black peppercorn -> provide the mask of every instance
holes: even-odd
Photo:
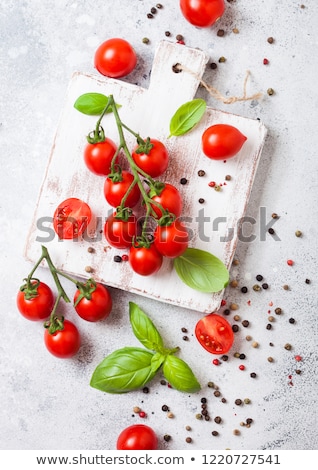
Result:
[[[187,184],[188,180],[187,179],[183,177],[183,178],[180,179],[180,184],[184,185]]]
[[[263,276],[259,274],[256,276],[256,280],[258,281],[262,281],[263,280]]]
[[[290,318],[289,321],[289,323],[294,324],[295,323],[295,319],[294,318]]]
[[[242,404],[242,400],[240,399],[236,399],[235,402],[236,405],[240,406]]]
[[[254,372],[253,371],[250,375],[251,378],[256,378],[256,373]]]
[[[244,285],[241,289],[242,294],[243,293],[247,293],[248,292],[248,288],[245,286]]]
[[[203,170],[199,170],[198,172],[198,176],[201,177],[203,177],[205,175],[205,171]]]
[[[269,287],[267,283],[263,283],[262,286],[262,288],[266,290],[267,288],[268,290],[268,286]]]
[[[232,325],[232,330],[234,333],[239,331],[239,326],[237,325]]]
[[[115,255],[113,259],[115,262],[120,263],[122,261],[122,257],[119,255]]]
[[[272,326],[271,324],[267,324],[266,327],[267,330],[269,330],[273,327]]]
[[[213,431],[210,433],[214,436],[218,436],[219,432],[218,434],[218,431]]]
[[[169,407],[167,405],[163,405],[162,407],[162,411],[167,412],[165,411],[169,411]]]
[[[171,440],[171,436],[167,434],[164,435],[164,439],[167,443],[168,442]]]

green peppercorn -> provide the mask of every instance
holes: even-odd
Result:
[[[257,284],[253,285],[253,290],[256,291],[260,291],[261,290],[261,286]]]
[[[219,63],[223,63],[226,62],[226,58],[223,56],[222,55],[219,59]]]
[[[295,233],[296,237],[301,237],[302,236],[302,232],[299,230],[298,229]]]
[[[149,38],[145,37],[142,39],[142,42],[145,44],[149,44],[150,40],[149,42]]]
[[[274,94],[274,92],[273,88],[268,88],[267,90],[267,94],[270,96]]]

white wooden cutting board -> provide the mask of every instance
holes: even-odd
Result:
[[[180,105],[194,98],[207,62],[205,52],[182,45],[163,41],[158,45],[153,64],[149,89],[144,89],[126,82],[82,73],[75,73],[71,80],[34,214],[33,220],[27,239],[25,254],[27,259],[34,263],[40,257],[42,243],[47,247],[56,266],[67,273],[83,279],[93,276],[107,285],[201,312],[213,312],[219,308],[223,293],[211,294],[200,293],[184,285],[173,269],[171,260],[166,259],[158,274],[148,277],[142,277],[132,272],[128,262],[117,263],[113,261],[114,255],[124,253],[109,246],[102,233],[105,220],[112,210],[105,200],[103,193],[104,178],[90,173],[83,162],[83,150],[86,144],[86,135],[95,128],[97,118],[79,113],[74,107],[74,102],[82,93],[97,92],[114,96],[115,101],[121,105],[119,112],[122,120],[126,125],[145,138],[149,136],[163,141],[170,152],[170,166],[161,179],[177,186],[184,199],[183,215],[191,233],[191,246],[203,249],[217,256],[230,268],[238,239],[238,225],[245,212],[266,135],[266,128],[258,121],[208,108],[204,118],[196,128],[184,136],[168,138],[170,119]],[[91,208],[94,216],[86,236],[78,240],[59,240],[56,235],[52,241],[52,216],[57,205],[68,197],[77,197],[87,202]],[[235,126],[248,138],[239,154],[228,161],[213,161],[204,156],[201,150],[201,136],[204,129],[215,123],[227,123]],[[107,115],[102,123],[108,137],[118,143],[118,134],[113,115]],[[186,72],[175,73],[172,68],[177,62],[191,70],[193,74]],[[216,191],[207,184],[211,181],[222,184],[221,191]],[[131,148],[136,141],[130,134],[126,134],[126,139]],[[93,274],[85,272],[88,265],[94,269]],[[182,177],[189,181],[186,185],[179,184]],[[205,170],[205,176],[199,177],[198,170]],[[225,175],[231,175],[231,181],[225,181]],[[94,247],[94,252],[90,253],[87,247]],[[206,200],[203,204],[198,203],[199,198]]]

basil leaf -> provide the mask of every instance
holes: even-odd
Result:
[[[154,377],[156,371],[151,366],[153,354],[150,352],[141,348],[130,347],[126,347],[113,352],[108,356],[98,365],[93,373],[90,383],[92,387],[107,393],[125,393],[142,387]]]
[[[165,360],[163,366],[163,373],[165,377],[172,387],[179,391],[184,392],[193,393],[198,391],[202,388],[193,373],[190,367],[181,359],[177,357],[172,355],[168,355]]]
[[[178,275],[183,282],[190,287],[198,291],[209,293],[219,292],[226,287],[229,281],[229,273],[222,261],[210,253],[196,248],[189,248],[181,256],[174,259],[174,267]]]
[[[88,115],[100,115],[105,108],[108,102],[108,97],[102,94],[93,92],[91,93],[87,93],[82,95],[78,97],[74,104],[75,108],[82,113]],[[107,112],[112,112],[111,106]]]
[[[154,372],[157,372],[163,363],[165,359],[166,356],[165,355],[158,352],[154,354],[151,360],[151,367]]]
[[[163,346],[163,340],[155,326],[148,316],[139,308],[139,306],[132,302],[129,302],[129,315],[132,328],[134,334],[139,341],[147,348],[151,350],[160,351],[161,353]]]
[[[202,99],[194,99],[194,100],[187,102],[180,106],[176,112],[171,119],[170,124],[170,136],[177,136],[182,135],[188,132],[200,121],[204,114],[206,109],[206,102]]]

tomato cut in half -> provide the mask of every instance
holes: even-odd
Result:
[[[92,215],[91,210],[87,203],[77,198],[68,198],[59,204],[54,213],[53,218],[53,226],[55,231],[60,239],[73,239],[79,237],[84,232],[91,220]]]
[[[234,339],[234,335],[231,324],[224,318],[218,314],[212,313],[199,320],[195,328],[195,335],[202,347],[212,354],[226,354],[232,347]]]

